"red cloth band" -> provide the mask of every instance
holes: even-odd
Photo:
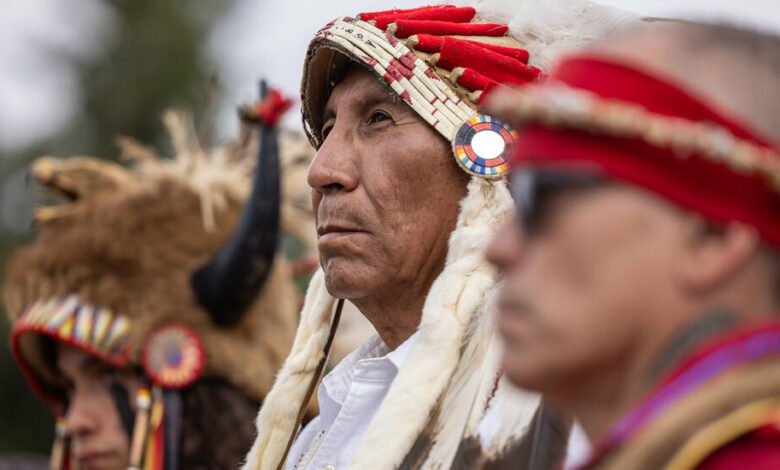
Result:
[[[496,81],[521,85],[537,79],[541,73],[538,68],[524,64],[518,60],[484,48],[469,41],[446,37],[443,41],[440,53],[440,57],[436,65],[450,70],[456,67],[465,67],[477,70],[482,74]]]
[[[436,5],[434,6],[429,6],[407,9],[395,9],[373,12],[360,13],[359,17],[363,21],[370,21],[382,16],[395,16],[400,18],[421,13],[440,13],[444,10],[458,8],[453,5]]]
[[[456,23],[468,23],[476,15],[476,9],[469,7],[461,8],[435,9],[422,9],[414,12],[398,14],[379,15],[372,18],[376,22],[379,29],[385,30],[388,25],[399,20],[432,20]]]
[[[508,26],[501,24],[483,24],[461,23],[454,23],[445,21],[413,20],[405,20],[401,19],[396,21],[397,29],[395,32],[396,37],[401,38],[405,38],[417,34],[425,33],[437,35],[465,35],[502,36],[506,34],[508,30]]]
[[[458,82],[462,85],[472,90],[483,90],[492,85],[493,86],[498,85],[499,83],[470,68],[466,68],[458,79]]]
[[[634,138],[624,138],[567,128],[549,128],[539,123],[520,128],[514,158],[514,166],[568,167],[595,164],[608,174],[646,188],[718,222],[738,221],[755,227],[764,239],[780,247],[780,195],[763,176],[739,173],[722,162],[717,162],[697,154],[681,157],[671,149],[656,147]],[[638,104],[656,114],[685,119],[690,121],[714,123],[726,129],[736,137],[767,147],[771,145],[732,117],[672,84],[625,65],[592,58],[575,56],[563,61],[551,76],[551,80],[561,82],[573,88],[594,92],[604,98]]]
[[[521,62],[526,65],[530,57],[528,51],[524,49],[508,47],[455,38],[449,38],[454,41],[460,41],[512,58]],[[435,36],[428,34],[419,34],[415,36],[417,40],[417,44],[415,48],[421,51],[428,52],[439,52],[443,45],[444,37],[440,36]]]

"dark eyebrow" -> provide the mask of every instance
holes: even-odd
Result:
[[[87,355],[81,362],[79,365],[82,369],[90,369],[100,367],[105,367],[110,368],[110,365],[106,364],[97,357],[91,355]]]
[[[378,91],[354,101],[349,104],[350,109],[359,114],[376,105],[385,103],[390,104],[395,104],[400,103],[400,97],[390,90],[383,90],[382,92]],[[336,116],[336,112],[333,108],[326,105],[323,114],[322,122],[324,123]]]

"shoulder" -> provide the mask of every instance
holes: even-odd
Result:
[[[768,425],[751,432],[719,448],[713,452],[697,466],[697,470],[722,470],[740,468],[748,468],[752,470],[775,470],[780,468],[780,430],[777,426]]]

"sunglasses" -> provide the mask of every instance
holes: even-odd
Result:
[[[555,205],[567,195],[578,195],[584,192],[607,185],[608,181],[597,174],[585,172],[554,170],[524,170],[514,172],[511,178],[511,192],[518,211],[518,215],[524,232],[531,234],[537,233],[544,228]]]

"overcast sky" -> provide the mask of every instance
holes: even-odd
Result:
[[[97,0],[0,0],[0,153],[13,154],[38,139],[52,135],[80,109],[81,98],[76,79],[66,62],[56,60],[56,54],[68,55],[82,61],[100,60],[104,44],[110,43],[115,20],[110,9]],[[242,0],[226,13],[213,33],[208,52],[221,78],[221,103],[218,126],[223,136],[231,134],[236,126],[232,109],[235,105],[255,99],[257,78],[263,76],[290,95],[297,97],[303,56],[309,40],[317,29],[336,16],[393,7],[418,6],[427,2],[416,0],[355,0],[275,1]],[[645,15],[723,20],[780,32],[780,0],[603,0],[600,2],[636,11]],[[34,53],[33,44],[42,44],[55,51],[54,57]],[[290,112],[286,124],[297,126],[300,120]]]

